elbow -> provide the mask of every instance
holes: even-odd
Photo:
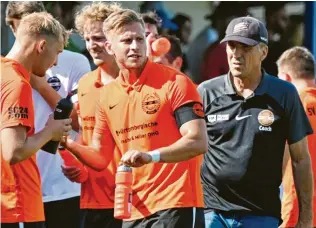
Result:
[[[12,155],[13,153],[13,155],[9,161],[10,161],[10,165],[14,165],[26,159],[23,156],[23,151],[19,150],[21,149],[15,149],[17,150],[13,151]]]
[[[199,154],[197,155],[205,154],[207,152],[208,148],[208,144],[207,140],[201,140],[199,148]]]

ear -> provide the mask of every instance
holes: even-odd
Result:
[[[267,57],[268,53],[268,46],[264,46],[262,49],[262,53],[261,60],[262,61]]]
[[[283,80],[288,82],[292,82],[292,79],[290,75],[286,73],[282,72],[278,74],[278,77]]]
[[[15,37],[16,35],[17,29],[12,25],[9,26],[12,31]]]
[[[105,40],[104,46],[106,50],[109,55],[114,55],[114,53],[112,49],[112,43],[111,42],[107,40],[106,42]]]
[[[183,59],[182,58],[178,56],[179,57],[175,57],[177,58],[172,62],[172,66],[180,71],[182,67],[183,63]]]
[[[42,54],[41,53],[45,50],[46,47],[47,49],[47,41],[45,40],[40,40],[37,44],[37,49],[38,53]]]

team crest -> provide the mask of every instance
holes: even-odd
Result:
[[[152,93],[154,94],[147,94],[144,98],[142,102],[142,107],[143,111],[147,113],[148,114],[152,114],[156,113],[159,109],[161,104],[161,101],[157,93]]]
[[[275,120],[274,115],[270,110],[265,110],[261,111],[258,115],[258,119],[259,123],[263,126],[269,126],[273,124],[274,120]]]

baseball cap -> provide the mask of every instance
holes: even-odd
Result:
[[[264,24],[260,21],[255,18],[248,16],[246,17],[241,17],[233,19],[229,24],[226,30],[226,34],[224,38],[221,42],[232,41],[236,41],[250,46],[254,46],[259,44],[260,42],[264,43],[268,45],[268,33],[266,28]]]

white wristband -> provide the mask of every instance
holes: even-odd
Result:
[[[152,151],[148,152],[151,156],[152,157],[152,161],[153,163],[160,162],[160,152],[157,150]]]

